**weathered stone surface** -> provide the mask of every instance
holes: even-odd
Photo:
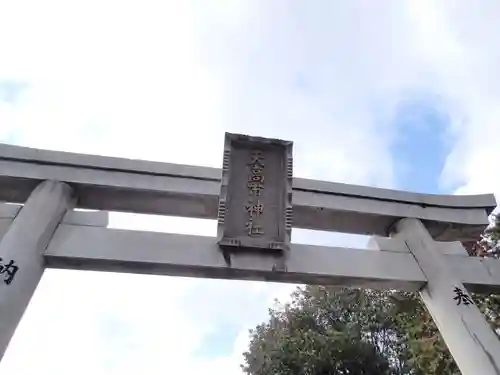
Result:
[[[66,211],[73,206],[74,198],[72,189],[66,184],[56,181],[44,181],[36,187],[23,207],[19,211],[0,241],[0,362],[17,327],[43,274],[45,267],[43,254]]]
[[[292,222],[292,179],[293,175],[292,152],[292,142],[226,133],[224,155],[218,222],[218,242],[221,247],[285,250],[289,248]]]
[[[406,218],[399,221],[395,226],[394,237],[405,242],[427,279],[427,283],[419,292],[421,298],[434,320],[454,359],[463,375],[500,375],[500,341],[489,325],[484,316],[472,300],[464,286],[456,267],[453,267],[449,259],[467,259],[468,257],[461,255],[445,256],[442,248],[450,245],[434,241],[422,222],[413,218]],[[476,269],[476,274],[480,273],[480,269]],[[469,266],[466,270],[472,270]]]

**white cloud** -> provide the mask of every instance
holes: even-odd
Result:
[[[75,5],[56,1],[32,4],[28,0],[2,6],[0,41],[5,58],[0,63],[0,73],[6,78],[29,83],[17,103],[0,109],[4,137],[13,131],[22,144],[39,147],[207,165],[220,165],[223,131],[236,131],[296,140],[296,173],[306,177],[326,177],[342,181],[389,186],[394,184],[388,147],[393,132],[384,120],[392,115],[392,106],[403,88],[415,82],[421,74],[412,60],[410,48],[391,50],[392,43],[404,46],[400,5],[388,13],[372,7],[367,14],[341,3],[310,7],[298,2],[281,2],[274,5],[261,1],[215,1],[210,5],[177,1],[113,2],[82,2]],[[410,80],[396,68],[398,64],[411,67],[415,74]],[[349,40],[343,35],[349,31]]]
[[[389,147],[396,133],[391,120],[398,102],[415,91],[436,94],[453,120],[448,132],[455,143],[443,175],[443,182],[464,192],[500,190],[500,178],[495,174],[496,150],[500,149],[499,92],[497,68],[500,57],[497,25],[498,4],[478,1],[468,7],[427,1],[389,1],[374,5],[373,1],[258,1],[214,0],[210,2],[154,0],[130,1],[0,1],[0,80],[17,81],[28,85],[13,104],[0,101],[0,137],[27,146],[173,162],[220,166],[224,130],[295,140],[296,176],[391,187],[395,184]],[[197,373],[237,374],[240,355],[246,344],[246,329],[263,320],[273,296],[285,297],[292,286],[222,281],[51,271],[47,273],[1,365],[0,371],[22,375],[67,374]],[[214,235],[215,222],[115,215],[111,224],[129,228]],[[241,329],[232,354],[216,359],[202,359],[193,355],[205,335],[228,319]],[[314,236],[315,243],[330,243],[333,236]],[[193,309],[188,299],[200,300],[200,309]],[[303,241],[305,233],[295,232],[293,237]]]
[[[0,16],[0,44],[3,56],[0,63],[0,74],[10,79],[16,79],[31,84],[16,104],[0,112],[0,121],[4,124],[3,131],[14,131],[25,145],[152,159],[174,160],[187,162],[212,163],[220,161],[219,153],[211,152],[217,158],[205,159],[202,150],[192,153],[215,140],[219,142],[223,122],[220,105],[221,94],[216,81],[205,69],[199,49],[200,42],[192,7],[185,2],[162,1],[120,2],[67,2],[57,0],[42,3],[26,1],[0,5],[3,9]],[[180,147],[179,143],[190,138],[195,128],[199,137],[194,137],[192,146]]]

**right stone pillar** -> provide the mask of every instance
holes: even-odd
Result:
[[[435,241],[419,219],[407,218],[399,221],[395,226],[391,236],[403,240],[415,258],[426,277],[428,282],[419,292],[423,301],[434,320],[450,351],[463,375],[500,375],[500,341],[491,328],[483,315],[474,303],[466,290],[447,262],[440,247],[446,244]]]

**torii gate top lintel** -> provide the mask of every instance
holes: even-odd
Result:
[[[216,219],[220,189],[221,170],[216,168],[189,166],[185,165],[44,150],[0,144],[0,201],[23,203],[37,184],[45,180],[64,181],[74,188],[78,196],[77,207],[91,209],[200,218]],[[477,239],[489,223],[488,216],[496,206],[494,194],[474,195],[434,195],[298,178],[293,178],[293,226],[299,228],[361,234],[387,236],[389,227],[400,218],[413,217],[425,221],[428,229],[436,240],[449,241],[468,241]]]

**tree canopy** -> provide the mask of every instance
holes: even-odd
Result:
[[[454,375],[460,373],[429,313],[416,293],[405,293],[394,291],[380,291],[309,285],[298,289],[292,294],[291,302],[283,305],[279,304],[269,310],[269,320],[259,325],[252,332],[248,349],[244,354],[245,363],[241,366],[247,375],[422,375],[433,374]],[[500,257],[500,218],[496,217],[493,227],[489,228],[478,242],[467,246],[470,253],[477,256]],[[472,295],[476,303],[496,331],[500,331],[500,295]]]

